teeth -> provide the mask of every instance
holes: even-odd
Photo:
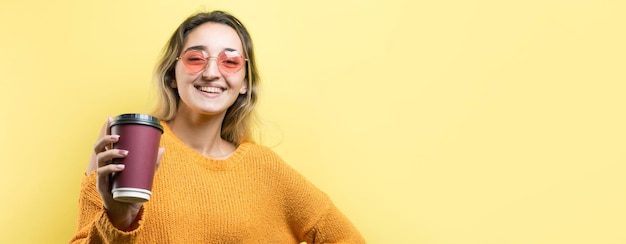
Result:
[[[198,89],[204,92],[213,93],[218,93],[222,92],[222,89],[217,87],[198,87]]]

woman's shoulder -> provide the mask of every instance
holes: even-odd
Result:
[[[269,157],[267,158],[282,160],[278,154],[275,151],[268,147],[264,145],[258,144],[254,142],[243,142],[239,147],[244,149],[246,154],[246,155],[250,156]]]
[[[242,159],[242,166],[255,172],[255,175],[261,176],[265,179],[269,179],[280,184],[280,189],[288,189],[287,191],[301,192],[300,191],[309,193],[319,191],[316,187],[311,184],[307,179],[288,163],[281,158],[274,150],[266,146],[253,143],[246,143],[239,146],[247,147],[245,155]]]
[[[245,142],[240,145],[240,149],[242,146],[244,151],[242,160],[254,164],[258,167],[263,168],[272,168],[276,170],[292,170],[290,166],[285,162],[281,156],[272,149],[270,147],[252,142]]]

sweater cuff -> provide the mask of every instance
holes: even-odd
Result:
[[[137,228],[131,231],[125,231],[117,229],[111,222],[105,210],[103,210],[97,215],[96,220],[96,228],[99,233],[98,234],[106,239],[111,240],[107,243],[136,243],[140,232],[142,228],[141,222]]]

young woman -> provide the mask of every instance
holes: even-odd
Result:
[[[290,167],[268,148],[251,142],[251,116],[257,100],[258,77],[250,35],[238,19],[225,12],[215,11],[193,15],[183,22],[171,37],[158,64],[156,75],[161,96],[155,116],[161,119],[164,130],[150,201],[143,203],[126,203],[113,200],[109,175],[124,170],[123,165],[111,164],[112,159],[124,157],[132,152],[121,149],[110,149],[106,146],[119,140],[119,136],[109,135],[108,129],[111,119],[107,120],[97,142],[81,187],[78,228],[70,243],[300,243],[365,243],[364,239],[353,225],[333,204],[327,196]]]

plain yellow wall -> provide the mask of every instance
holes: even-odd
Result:
[[[259,111],[265,121],[263,143],[273,147],[285,160],[328,193],[371,243],[496,243],[626,243],[626,162],[626,30],[626,6],[622,0],[436,1],[383,1],[190,1],[113,0],[107,1],[20,1],[0,2],[0,97],[2,117],[0,129],[0,243],[67,243],[76,226],[78,187],[99,128],[107,116],[127,112],[149,112],[153,95],[149,79],[158,53],[175,27],[189,14],[201,9],[222,9],[232,12],[247,24],[254,39],[264,86]]]

